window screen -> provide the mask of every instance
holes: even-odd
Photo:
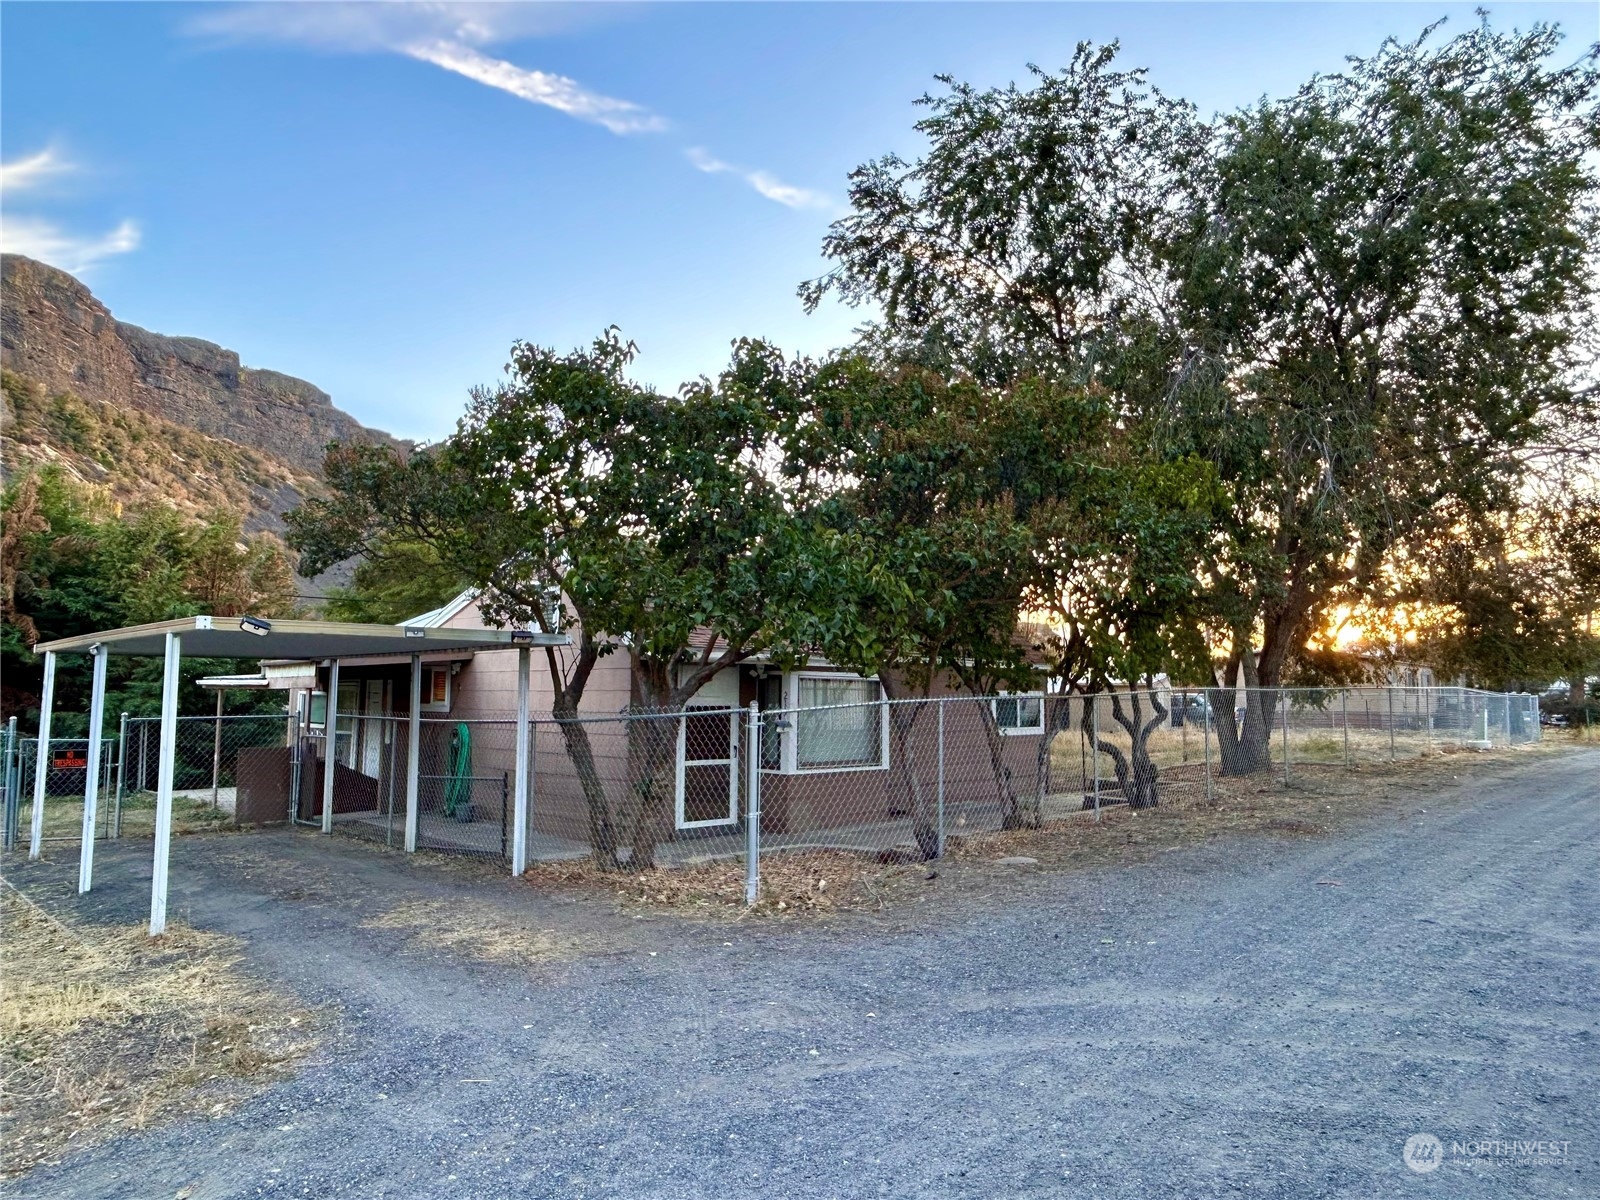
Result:
[[[1036,695],[999,696],[993,702],[997,726],[1002,730],[1023,731],[1037,731],[1043,727],[1042,697]]]
[[[801,677],[798,682],[796,725],[796,765],[800,768],[882,765],[883,708],[879,698],[879,684],[868,680]]]

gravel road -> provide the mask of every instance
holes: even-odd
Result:
[[[92,1147],[10,1186],[13,1197],[873,1197],[1600,1197],[1600,751],[1533,757],[1319,838],[1246,837],[1177,850],[1137,865],[1034,875],[1012,893],[950,898],[895,915],[812,922],[629,920],[600,903],[567,901],[303,834],[181,839],[173,854],[174,913],[247,940],[251,969],[341,1013],[335,1035],[298,1076],[211,1122],[190,1121]],[[603,943],[603,953],[529,968],[470,963],[360,922],[407,897],[506,908]],[[137,920],[147,905],[148,846],[104,848],[95,895],[81,905],[71,894],[72,863],[10,864],[9,877],[43,902],[86,919]],[[1440,1138],[1443,1162],[1427,1173],[1408,1168],[1401,1147],[1419,1132]],[[1542,1161],[1511,1142],[1552,1141]]]

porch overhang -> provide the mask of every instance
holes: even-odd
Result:
[[[534,630],[464,629],[298,620],[265,620],[248,617],[216,617],[203,615],[106,631],[36,644],[35,653],[89,653],[96,645],[112,656],[161,657],[169,633],[181,636],[186,656],[288,660],[314,660],[458,650],[464,651],[522,646],[569,645],[568,635]]]

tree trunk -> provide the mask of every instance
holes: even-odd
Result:
[[[608,799],[597,769],[587,729],[569,705],[558,705],[553,714],[561,729],[567,754],[574,766],[586,804],[592,853],[597,865],[604,871],[617,871],[620,866],[617,854],[617,833]]]
[[[599,656],[597,645],[586,635],[581,635],[577,659],[570,679],[564,679],[555,650],[547,647],[545,653],[553,690],[552,715],[562,732],[565,749],[577,775],[586,804],[592,853],[600,870],[613,871],[619,869],[617,832],[611,806],[597,768],[587,729],[579,716],[578,706],[588,679]]]
[[[892,755],[898,757],[900,765],[898,776],[905,789],[907,809],[912,819],[912,831],[919,853],[924,860],[936,859],[939,854],[939,833],[934,799],[930,799],[917,774],[914,736],[918,720],[925,706],[920,703],[897,703],[889,688],[885,685],[884,692],[890,702],[888,706]]]
[[[671,665],[658,660],[634,657],[632,669],[638,715],[628,723],[630,746],[638,749],[633,785],[639,797],[638,815],[634,828],[628,867],[632,872],[654,869],[656,846],[671,839],[674,825],[677,737],[681,712],[690,695],[673,686]]]
[[[656,847],[672,838],[675,806],[677,735],[680,716],[662,716],[653,714],[630,721],[630,736],[640,748],[639,772],[635,783],[640,799],[639,813],[634,831],[628,866],[632,872],[654,869]]]
[[[1130,736],[1129,754],[1125,757],[1119,747],[1102,742],[1101,745],[1112,758],[1120,790],[1130,807],[1137,810],[1156,807],[1159,802],[1158,786],[1159,771],[1148,753],[1148,740],[1151,734],[1170,714],[1153,691],[1147,694],[1153,713],[1148,721],[1144,720],[1140,693],[1128,693],[1128,705],[1124,707],[1122,695],[1114,691],[1110,693],[1113,720]]]
[[[1011,777],[1012,773],[1004,760],[1004,738],[999,729],[996,715],[990,700],[977,700],[983,727],[1001,814],[1001,829],[1012,830],[1023,828],[1024,822]]]
[[[1235,651],[1225,668],[1224,687],[1208,689],[1207,700],[1211,707],[1213,725],[1217,732],[1220,755],[1220,775],[1241,776],[1271,769],[1270,739],[1277,696],[1275,688],[1262,688],[1254,651],[1247,648]],[[1237,716],[1238,685],[1241,669],[1244,677],[1244,722],[1241,730]]]

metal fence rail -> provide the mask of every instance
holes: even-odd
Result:
[[[1538,698],[1448,687],[1244,690],[1210,688],[934,698],[740,709],[701,706],[674,713],[631,713],[531,720],[526,857],[532,861],[588,858],[620,868],[673,867],[721,859],[743,859],[750,896],[758,892],[761,861],[809,855],[866,855],[882,860],[938,859],[957,841],[1095,818],[1113,806],[1145,807],[1208,796],[1223,776],[1269,772],[1291,783],[1298,772],[1354,769],[1443,751],[1514,746],[1540,739]],[[324,729],[283,714],[179,718],[174,794],[193,816],[250,823],[286,820],[403,846],[406,842],[410,721],[387,713],[335,713],[332,752]],[[425,718],[418,721],[416,847],[514,859],[517,722],[514,717]],[[102,756],[100,837],[147,833],[159,743],[159,719],[122,717]],[[81,839],[82,741],[52,740],[62,770],[49,772],[45,812],[48,840]],[[18,736],[13,720],[1,742],[6,846],[31,817],[34,740]]]

